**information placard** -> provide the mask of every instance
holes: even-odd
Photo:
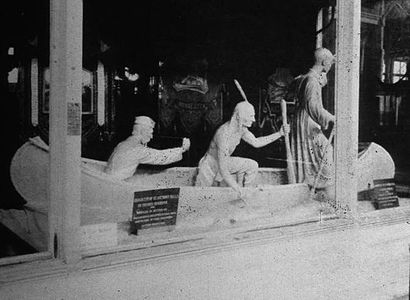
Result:
[[[67,135],[72,136],[77,136],[81,135],[81,110],[80,103],[68,102],[67,105]]]
[[[400,206],[399,205],[398,197],[396,191],[395,182],[393,178],[389,179],[384,179],[374,180],[374,204],[376,209],[381,209]]]
[[[138,230],[147,229],[155,227],[175,225],[176,221],[178,204],[180,189],[178,188],[171,188],[167,189],[161,189],[141,191],[134,192],[134,200],[131,224],[131,233],[137,234]]]

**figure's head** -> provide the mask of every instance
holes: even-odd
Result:
[[[240,101],[235,107],[233,116],[237,119],[240,125],[247,127],[251,127],[253,122],[255,122],[255,111],[253,105],[251,104],[247,101]]]
[[[147,143],[152,139],[153,135],[153,130],[155,126],[155,122],[150,118],[146,116],[137,116],[135,119],[133,128],[132,135],[137,136],[138,136],[143,144]]]
[[[335,61],[335,57],[334,56],[328,49],[324,48],[318,48],[317,50],[316,48],[314,55],[315,61],[315,65],[320,66],[325,73],[329,72],[332,66]]]

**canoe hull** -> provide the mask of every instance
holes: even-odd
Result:
[[[176,187],[180,187],[180,195],[177,220],[178,224],[192,223],[201,218],[206,220],[206,214],[212,211],[224,211],[230,207],[230,203],[237,198],[231,189],[227,187],[213,187],[201,188],[192,186],[197,170],[196,168],[170,168],[160,172],[156,171],[140,171],[127,181],[118,180],[104,173],[105,162],[82,158],[81,225],[107,222],[124,222],[130,220],[134,198],[134,192],[138,191]],[[37,137],[27,142],[16,152],[11,165],[11,178],[16,189],[31,206],[43,210],[47,209],[49,173],[49,159],[48,146]],[[247,188],[248,198],[248,203],[255,208],[262,208],[269,214],[290,208],[308,201],[308,187],[304,184],[286,184],[286,169],[260,168],[257,180],[258,188]],[[377,144],[371,143],[367,149],[359,155],[358,184],[358,191],[373,188],[373,179],[394,178],[394,163],[387,151]]]

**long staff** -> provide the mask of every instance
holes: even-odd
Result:
[[[284,135],[286,150],[287,164],[287,168],[288,182],[292,184],[297,182],[296,181],[294,167],[292,155],[290,147],[289,135],[285,133]],[[281,101],[281,105],[282,115],[283,125],[287,124],[287,106],[286,101],[282,99]]]
[[[310,199],[313,199],[319,180],[320,174],[323,168],[325,161],[326,154],[328,150],[328,149],[332,142],[335,134],[335,128],[333,128],[329,137],[328,142],[324,150],[324,153],[319,165],[319,169],[317,174],[316,174],[313,186],[310,192]]]

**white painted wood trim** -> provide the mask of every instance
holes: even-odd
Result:
[[[337,60],[336,65],[335,103],[336,119],[335,162],[336,177],[335,175],[335,189],[337,203],[343,208],[349,209],[352,214],[356,216],[357,210],[357,183],[356,176],[358,145],[358,124],[359,94],[360,42],[361,8],[361,0],[344,1],[340,0],[337,3],[336,55]]]
[[[381,16],[380,21],[380,48],[381,52],[380,59],[380,75],[379,73],[380,78],[383,78],[383,67],[385,63],[385,52],[384,45],[385,25],[385,2],[386,1],[382,0],[380,6],[381,4],[380,12]],[[387,69],[386,72],[387,74]]]
[[[368,12],[362,12],[361,15],[362,20],[360,20],[364,23],[372,24],[374,25],[378,25],[380,20],[380,17],[382,16]]]
[[[50,145],[50,162],[49,211],[50,239],[49,246],[54,255],[67,263],[74,263],[80,260],[80,218],[81,196],[81,108],[82,86],[82,29],[83,11],[82,0],[73,0],[67,1],[51,0],[50,5],[50,131],[49,135]]]
[[[52,254],[49,252],[40,252],[38,253],[28,254],[16,256],[8,257],[4,257],[0,259],[0,267],[3,266],[7,265],[25,263],[33,261],[42,260],[44,260],[52,258]]]
[[[103,126],[105,122],[105,77],[104,79],[105,74],[104,65],[100,62],[98,62],[97,71],[97,122],[99,126]]]
[[[196,236],[185,236],[181,243],[171,243],[160,245],[158,240],[150,245],[153,247],[136,247],[136,245],[116,249],[111,254],[106,251],[89,253],[90,257],[84,257],[76,266],[68,266],[59,260],[47,260],[15,265],[3,266],[0,273],[0,285],[14,284],[19,281],[36,280],[40,278],[55,277],[65,278],[71,272],[88,272],[98,270],[106,270],[133,266],[150,263],[160,263],[194,255],[206,255],[218,251],[240,247],[250,244],[254,245],[276,240],[293,239],[299,236],[319,235],[326,232],[343,231],[353,226],[365,228],[403,223],[410,218],[410,207],[396,207],[396,208],[372,211],[359,216],[356,222],[349,220],[337,218],[328,220],[321,223],[316,220],[305,220],[296,226],[292,224],[264,224],[221,231]]]
[[[323,8],[321,8],[318,12],[317,16],[316,31],[317,32],[323,28]],[[316,35],[316,48],[321,48],[323,43],[323,32],[321,32]]]
[[[38,75],[39,77],[38,68],[38,62],[37,58],[33,58],[31,61],[30,71],[30,75],[31,97],[31,122],[34,127],[38,126],[38,110],[39,96]]]

